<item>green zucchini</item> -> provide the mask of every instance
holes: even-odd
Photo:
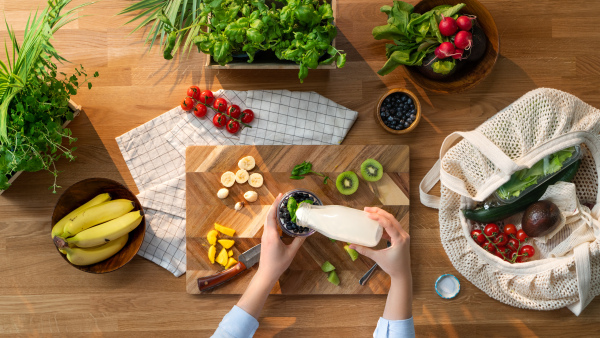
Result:
[[[463,213],[466,218],[477,222],[488,223],[498,221],[523,211],[531,204],[538,201],[543,195],[548,187],[559,181],[569,182],[573,179],[577,172],[581,163],[581,159],[568,166],[563,170],[516,201],[510,204],[494,207],[490,207],[487,209],[481,207],[474,209],[467,209],[463,210]]]

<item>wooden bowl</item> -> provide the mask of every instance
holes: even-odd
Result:
[[[471,88],[481,81],[490,74],[497,60],[499,53],[499,37],[497,28],[494,19],[488,10],[478,0],[422,0],[414,6],[414,13],[424,13],[432,9],[437,6],[446,4],[451,5],[455,5],[461,3],[467,4],[460,12],[464,14],[476,15],[478,23],[483,30],[487,38],[487,44],[485,53],[481,60],[472,63],[468,62],[452,76],[442,81],[430,79],[421,74],[415,67],[405,66],[408,74],[412,81],[422,88],[438,93],[457,93]]]
[[[396,88],[390,90],[381,97],[378,103],[375,113],[375,117],[384,130],[390,133],[399,135],[407,133],[415,129],[421,118],[421,109],[420,102],[414,93],[407,89],[401,88]],[[381,106],[385,98],[392,94],[398,92],[407,94],[411,98],[415,104],[416,112],[416,116],[415,120],[408,128],[401,130],[396,130],[389,127],[384,123],[381,117],[380,112]]]
[[[50,232],[54,225],[69,213],[101,193],[109,193],[112,199],[127,199],[133,201],[135,205],[134,210],[139,210],[144,214],[142,206],[134,194],[127,188],[123,185],[115,181],[104,178],[91,178],[79,182],[68,188],[60,197],[55,207],[52,217]],[[126,264],[136,255],[140,248],[144,238],[146,226],[146,221],[144,216],[141,223],[129,234],[129,238],[126,244],[119,252],[108,259],[92,265],[86,266],[79,266],[71,264],[66,257],[66,256],[57,251],[67,263],[80,270],[86,272],[99,274],[111,272],[120,268]]]

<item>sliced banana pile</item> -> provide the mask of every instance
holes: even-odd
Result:
[[[249,174],[249,171],[255,168],[256,164],[254,157],[250,156],[246,156],[238,161],[238,166],[240,169],[235,173],[228,171],[222,174],[221,178],[221,182],[226,188],[222,188],[218,191],[217,196],[222,199],[227,198],[229,194],[228,188],[233,186],[236,182],[240,184],[248,183],[252,188],[260,188],[264,182],[263,176],[259,173]],[[255,191],[249,190],[242,196],[249,202],[254,202],[258,199],[258,195]],[[243,202],[237,202],[235,209],[240,210],[244,204]]]

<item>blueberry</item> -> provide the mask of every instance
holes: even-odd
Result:
[[[413,103],[412,102],[412,99],[410,98],[409,98],[405,101],[409,104]]]
[[[387,117],[389,118],[387,119],[389,122],[393,121],[393,117],[389,116],[391,117]]]
[[[292,229],[293,231],[293,226],[291,222],[289,222],[285,224],[285,227],[286,229],[291,231]]]
[[[416,117],[416,115],[415,114],[411,114],[410,117],[410,118],[414,120]]]
[[[410,124],[409,122],[405,122],[404,125],[405,128],[407,128],[411,125]]]
[[[404,101],[402,102],[406,101],[406,96],[403,95],[401,99],[401,101]]]

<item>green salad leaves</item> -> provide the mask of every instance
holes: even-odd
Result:
[[[560,151],[545,157],[536,163],[531,168],[520,170],[512,174],[510,180],[497,189],[497,193],[500,198],[505,200],[514,197],[518,197],[527,188],[538,183],[540,179],[546,176],[560,171],[564,166],[565,161],[572,157],[575,151],[574,146]]]
[[[462,3],[454,6],[446,5],[441,5],[423,14],[413,13],[414,7],[406,2],[394,0],[393,6],[383,6],[380,10],[388,16],[387,24],[375,27],[372,32],[375,39],[393,40],[394,44],[386,44],[386,54],[388,61],[377,73],[381,75],[387,75],[400,65],[413,66],[420,66],[427,54],[433,53],[436,47],[445,42],[450,41],[449,37],[441,36],[438,26],[442,16],[457,18],[459,11],[466,5]],[[432,65],[435,72],[446,74],[455,67],[455,59],[445,61],[437,61]]]

